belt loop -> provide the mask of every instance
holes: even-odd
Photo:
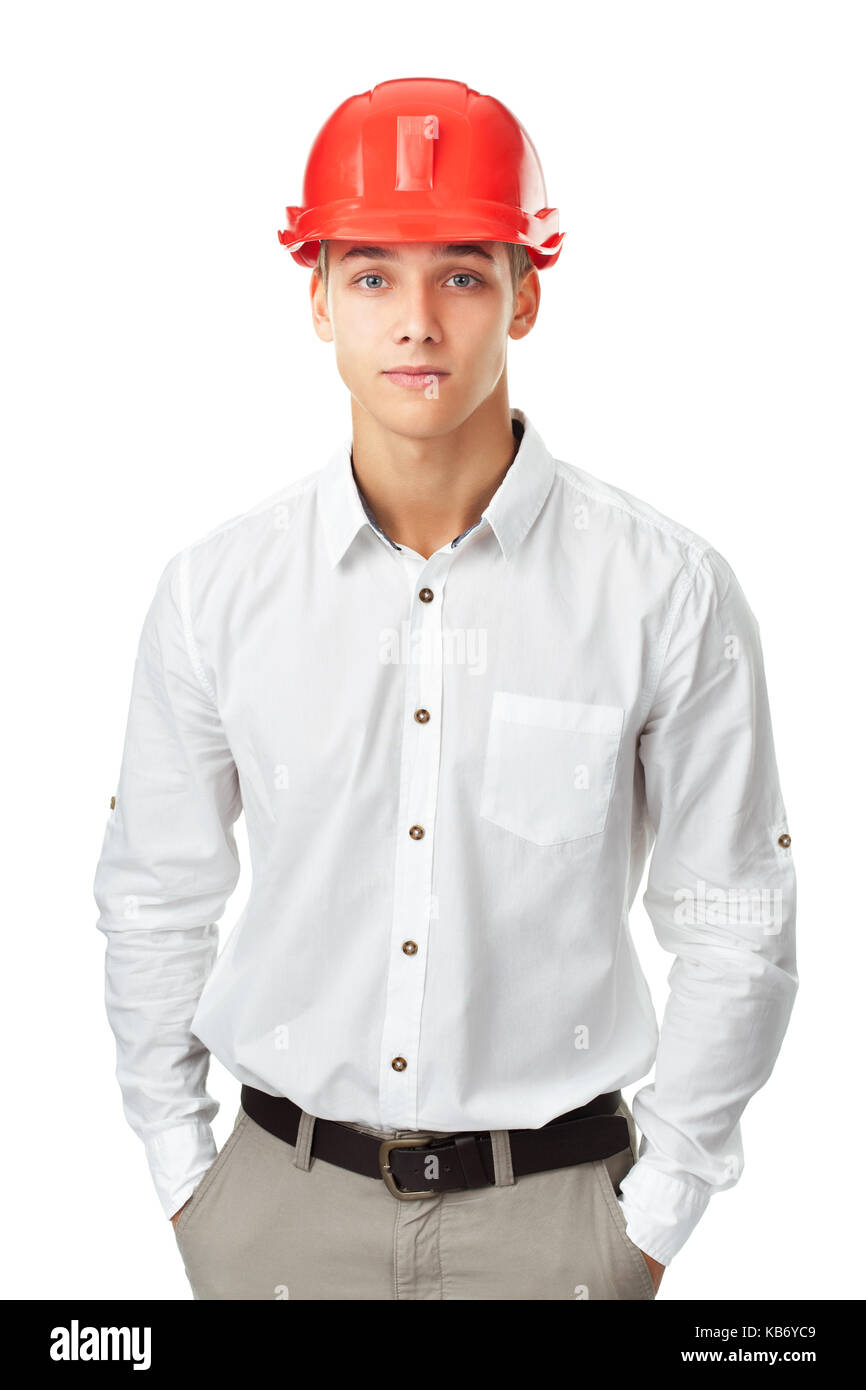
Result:
[[[299,1168],[308,1171],[312,1165],[311,1148],[316,1116],[302,1110],[299,1118],[295,1149],[294,1165]]]
[[[490,1132],[492,1147],[495,1181],[495,1185],[512,1185],[516,1182],[513,1170],[509,1131],[507,1129],[498,1131],[492,1130]]]
[[[625,1117],[627,1121],[629,1138],[629,1145],[632,1151],[634,1163],[638,1162],[639,1152],[639,1142],[636,1131],[636,1124],[630,1107],[623,1096],[618,1106],[616,1113]]]

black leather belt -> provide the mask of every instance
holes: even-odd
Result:
[[[489,1131],[466,1131],[439,1138],[420,1131],[409,1138],[380,1140],[341,1123],[316,1117],[310,1155],[372,1178],[382,1179],[395,1197],[404,1200],[432,1197],[448,1191],[483,1187],[495,1183],[492,1136]],[[560,1115],[539,1129],[513,1129],[509,1131],[513,1172],[520,1176],[608,1157],[630,1146],[627,1117],[614,1114],[621,1100],[620,1090],[600,1095],[586,1105]],[[241,1105],[245,1113],[269,1133],[295,1146],[302,1109],[288,1098],[272,1096],[244,1083],[241,1088]]]

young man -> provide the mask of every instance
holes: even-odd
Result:
[[[795,995],[795,878],[774,750],[758,627],[731,567],[709,543],[640,500],[551,455],[525,411],[508,406],[506,344],[530,333],[539,310],[540,270],[554,264],[563,242],[530,137],[502,104],[453,81],[390,81],[344,103],[319,133],[283,242],[312,275],[312,319],[351,395],[352,432],[326,463],[174,555],[163,571],[140,638],[122,767],[94,887],[107,940],[107,999],[127,1117],[142,1139],[196,1299],[650,1299],[714,1194],[739,1180],[741,1113],[773,1069]],[[661,1034],[629,933],[628,912],[652,850],[645,903],[661,946],[675,956]],[[212,1051],[243,1084],[235,1128],[216,1157],[206,1076]],[[218,922],[239,875],[233,824],[245,810],[254,871],[251,898],[216,962]],[[643,1078],[655,1060],[655,1078],[627,1106],[619,1088]]]

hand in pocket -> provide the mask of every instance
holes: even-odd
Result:
[[[187,1199],[187,1200],[170,1219],[173,1227],[176,1227],[176,1223],[185,1207],[191,1199],[191,1197]]]

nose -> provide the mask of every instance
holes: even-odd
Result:
[[[442,332],[434,301],[434,290],[421,278],[402,285],[397,297],[393,341],[403,343],[408,341],[435,342],[441,340]]]

